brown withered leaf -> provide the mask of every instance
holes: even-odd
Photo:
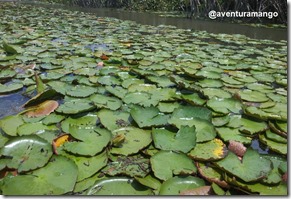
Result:
[[[47,100],[43,102],[42,103],[35,106],[31,107],[26,111],[25,115],[27,115],[29,117],[38,117],[48,115],[56,109],[59,105],[57,101],[51,100]]]
[[[179,195],[211,195],[211,186],[203,186],[201,187],[200,187],[192,189],[181,191]]]
[[[229,142],[228,149],[237,155],[237,156],[242,157],[243,157],[247,149],[242,143],[236,141],[230,140]]]

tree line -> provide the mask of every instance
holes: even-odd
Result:
[[[188,14],[188,16],[195,17],[202,17],[208,18],[208,12],[212,10],[219,12],[233,11],[248,12],[278,12],[278,17],[274,18],[272,22],[278,23],[282,23],[287,24],[287,0],[48,0],[51,1],[72,5],[87,7],[94,7],[121,8],[138,11],[180,11]]]

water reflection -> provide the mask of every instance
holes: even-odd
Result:
[[[162,17],[157,14],[153,13],[147,13],[128,11],[120,10],[105,8],[90,8],[74,7],[55,5],[42,5],[40,6],[48,7],[61,8],[70,10],[86,12],[93,13],[101,17],[112,17],[124,20],[131,20],[141,24],[158,26],[159,25],[172,25],[178,28],[189,29],[201,31],[205,31],[217,34],[221,33],[230,34],[242,34],[255,39],[266,39],[278,41],[283,40],[287,40],[287,29],[269,28],[259,27],[255,27],[233,23],[221,22],[217,20],[198,20],[190,19],[179,17]],[[35,5],[40,5],[39,3]]]

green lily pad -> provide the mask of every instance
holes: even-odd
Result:
[[[227,91],[221,89],[215,88],[204,88],[202,91],[202,93],[210,99],[214,97],[221,98],[230,98],[232,97],[231,93],[230,93]]]
[[[63,121],[62,120],[61,127],[62,131],[67,132],[65,133],[70,133],[70,126],[74,125],[79,127],[82,128],[94,128],[96,125],[98,118],[96,114],[93,114],[89,113],[85,115],[73,116],[69,117]]]
[[[17,73],[13,70],[9,69],[3,69],[5,70],[1,70],[0,73],[0,80],[3,80],[11,78],[15,76],[16,74]]]
[[[110,152],[113,154],[117,154],[126,155],[134,154],[136,153],[150,144],[152,140],[151,137],[151,132],[147,130],[140,129],[135,127],[123,127],[125,128],[120,128],[113,131],[112,130],[112,134],[113,138],[117,136],[120,136],[124,138],[122,143],[121,143],[117,146],[113,147]]]
[[[92,110],[96,107],[95,106],[91,101],[84,99],[76,99],[74,100],[68,101],[63,104],[60,105],[55,111],[59,113],[68,114],[75,114]]]
[[[108,163],[106,168],[102,170],[105,174],[112,176],[120,175],[121,174],[126,175],[132,177],[145,177],[150,171],[149,163],[149,159],[147,159],[139,155],[134,155],[136,156],[122,156],[115,158],[112,162]]]
[[[110,75],[106,76],[103,76],[98,78],[97,81],[99,83],[103,85],[108,85],[106,86],[115,85],[119,85],[121,84],[119,79],[113,76],[109,76]]]
[[[269,129],[270,130],[268,130],[265,132],[266,136],[266,138],[274,141],[277,142],[286,144],[287,143],[287,139],[273,132]]]
[[[25,123],[21,125],[17,128],[17,134],[21,136],[23,135],[27,135],[36,134],[40,133],[45,130],[55,130],[59,129],[54,125],[50,125],[50,126],[45,125],[41,122],[34,122],[30,123]]]
[[[201,106],[205,104],[206,100],[201,98],[198,93],[193,93],[189,94],[181,94],[181,98],[190,104],[195,105]]]
[[[73,190],[75,183],[77,178],[78,172],[76,165],[70,160],[64,157],[60,156],[53,156],[50,162],[44,167],[34,171],[31,173],[24,175],[20,175],[13,177],[5,178],[5,184],[2,189],[4,195],[59,195],[67,193]]]
[[[23,88],[23,84],[21,83],[11,82],[13,83],[5,84],[0,84],[0,94],[3,94],[13,92],[19,90]]]
[[[122,105],[122,101],[115,97],[111,97],[99,94],[95,94],[91,96],[90,99],[97,107],[98,108],[107,108],[111,110],[115,110],[119,109]]]
[[[122,88],[124,87],[118,86],[113,86],[115,87],[111,86],[106,86],[106,88],[105,86],[106,90],[115,96],[121,99],[124,98],[124,97],[126,94],[127,93],[127,89]]]
[[[216,138],[212,140],[207,142],[202,143],[198,143],[193,150],[190,151],[188,155],[194,159],[197,160],[207,161],[214,160],[218,160],[224,158],[227,154],[228,151],[224,143],[219,139]]]
[[[205,184],[204,180],[201,179],[197,177],[189,176],[184,177],[182,176],[177,176],[170,178],[161,184],[159,195],[179,195],[182,191],[187,190],[188,190],[204,186]]]
[[[201,107],[182,106],[182,107],[175,109],[171,117],[167,122],[179,128],[183,125],[186,126],[191,126],[189,127],[195,126],[197,134],[196,135],[196,141],[198,142],[202,142],[211,140],[215,138],[216,137],[216,133],[214,127],[210,121],[211,121],[211,112],[207,108]]]
[[[21,115],[14,115],[12,116],[7,116],[4,118],[0,120],[0,128],[8,135],[12,136],[16,136],[17,134],[17,128],[23,124],[25,124],[24,123],[23,119]]]
[[[272,150],[278,153],[286,155],[288,150],[287,143],[282,143],[274,141],[268,138],[267,138],[265,134],[260,134],[259,137],[260,141],[265,144]]]
[[[147,78],[147,79],[152,82],[157,84],[160,87],[170,87],[175,85],[170,79],[169,77],[165,76],[160,76],[150,75],[145,77]]]
[[[147,127],[155,126],[159,126],[167,124],[167,119],[168,121],[169,116],[159,112],[159,109],[153,106],[144,108],[140,106],[133,106],[130,112],[132,117],[136,123],[137,123],[140,128]]]
[[[78,168],[78,173],[77,182],[79,182],[83,180],[92,176],[100,170],[107,165],[108,157],[106,151],[103,152],[95,156],[90,157],[82,156],[77,156],[71,155],[67,153],[63,153],[59,154],[62,155],[68,158],[74,162]]]
[[[145,107],[155,106],[159,103],[159,99],[153,98],[152,99],[152,94],[145,92],[135,92],[131,93],[127,93],[124,97],[123,100],[126,104],[130,104],[130,103],[144,106]]]
[[[166,180],[170,178],[174,175],[185,174],[193,174],[197,172],[197,168],[195,166],[193,161],[186,155],[182,153],[178,153],[170,151],[160,151],[154,155],[150,158],[151,166],[155,176],[160,179],[162,180]]]
[[[238,128],[233,129],[235,128],[222,127],[218,127],[220,128],[216,128],[216,130],[220,138],[224,140],[223,141],[227,142],[231,140],[240,142],[244,144],[250,144],[252,140],[252,137],[249,136],[240,132]]]
[[[77,86],[71,88],[70,90],[66,91],[66,94],[73,97],[87,97],[97,92],[97,89],[93,87],[81,85],[77,85]]]
[[[52,113],[46,117],[42,120],[42,123],[45,125],[50,125],[59,123],[66,118],[65,117],[65,116],[54,113]]]
[[[264,157],[270,160],[271,160],[272,164],[272,170],[266,178],[262,180],[265,183],[271,185],[277,184],[281,182],[282,180],[282,175],[280,174],[279,167],[282,164],[287,164],[287,161],[282,158],[278,156],[265,155]]]
[[[264,93],[257,91],[256,91],[245,89],[246,90],[239,91],[238,94],[242,100],[253,102],[265,102],[269,100],[269,99]]]
[[[151,174],[150,174],[146,176],[142,178],[143,177],[135,177],[136,180],[141,184],[148,187],[153,189],[157,191],[159,191],[161,184],[161,182]]]
[[[233,153],[229,151],[227,156],[223,159],[215,163],[216,164],[221,168],[234,175],[246,182],[250,182],[257,181],[267,176],[268,174],[272,169],[271,165],[271,161],[265,158],[260,157],[260,156],[257,152],[250,148],[249,148],[244,155],[244,156],[241,162],[237,156]]]
[[[95,182],[104,178],[104,176],[102,176],[101,172],[97,172],[97,173],[90,177],[78,182],[76,182],[73,192],[76,193],[83,193],[95,184]]]
[[[198,169],[199,174],[205,179],[209,182],[214,183],[220,186],[221,187],[225,188],[229,188],[229,186],[227,182],[223,180],[224,171],[221,170],[217,167],[212,164],[207,163],[209,162],[202,163],[204,162],[197,162],[196,165]]]
[[[218,117],[214,117],[212,118],[212,122],[215,127],[220,127],[225,125],[230,121],[230,117],[229,115],[225,115],[225,116]]]
[[[80,128],[79,126],[71,125],[69,128],[70,135],[77,139],[76,141],[66,142],[64,145],[64,149],[69,152],[72,153],[80,155],[89,156],[93,156],[100,152],[107,146],[111,139],[111,135],[109,131],[105,129],[97,128]]]
[[[97,114],[99,118],[102,125],[109,130],[112,131],[122,127],[125,127],[130,125],[132,120],[130,117],[130,113],[121,111],[114,111],[106,109],[101,109]]]
[[[159,129],[153,129],[152,131],[152,135],[155,147],[164,150],[182,151],[182,152],[186,153],[188,152],[195,147],[196,143],[196,134],[195,127],[183,126],[181,126],[181,127],[177,133],[164,129],[165,128]]]
[[[148,188],[142,185],[135,180],[131,179],[132,178],[117,177],[114,177],[110,178],[105,178],[96,182],[86,193],[88,195],[119,195],[117,196],[124,195],[152,195],[152,191]]]
[[[19,46],[8,44],[6,40],[5,41],[4,38],[2,43],[4,51],[9,54],[14,54],[21,53],[22,51],[22,50]]]
[[[158,107],[159,111],[165,113],[172,113],[175,109],[179,107],[181,105],[177,102],[159,102]]]
[[[284,196],[287,195],[288,191],[287,184],[280,183],[279,185],[268,185],[261,183],[246,183],[241,180],[232,178],[231,177],[227,177],[226,180],[228,182],[234,186],[239,187],[252,193],[257,194],[269,196],[276,196],[280,195]]]
[[[31,135],[27,136],[22,136],[13,138],[6,142],[1,151],[2,158],[9,158],[9,161],[7,163],[7,167],[16,169],[20,172],[32,170],[44,166],[49,160],[52,155],[52,149],[50,143],[43,139],[35,135]]]
[[[207,106],[216,112],[225,114],[232,113],[237,113],[237,114],[241,112],[242,110],[242,105],[240,101],[230,98],[225,98],[221,99],[217,98],[211,98],[211,99],[207,101]]]
[[[49,99],[53,98],[57,94],[55,90],[51,89],[48,89],[44,91],[40,93],[39,93],[35,96],[33,97],[29,100],[22,106],[26,107],[24,108],[32,106],[37,105],[42,102]]]

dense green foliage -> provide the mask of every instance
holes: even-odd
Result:
[[[280,15],[272,20],[277,23],[287,23],[287,1],[279,0],[267,0],[263,1],[259,0],[243,0],[239,1],[235,0],[175,0],[41,0],[44,1],[55,2],[64,4],[81,6],[88,7],[100,7],[123,8],[138,11],[176,11],[189,12],[190,10],[194,10],[193,15],[196,17],[208,17],[208,12],[212,10],[224,12],[229,11],[254,12],[252,11],[261,12],[276,12]],[[260,18],[255,19],[260,21]]]

